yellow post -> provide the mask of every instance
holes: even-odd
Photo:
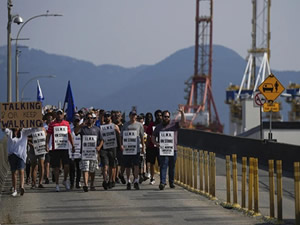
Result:
[[[193,188],[195,192],[198,188],[198,150],[195,149],[193,153],[193,157],[194,171],[193,176],[194,174],[194,181],[193,185],[194,183]]]
[[[188,169],[187,165],[188,161],[188,151],[186,147],[184,149],[184,183],[183,187],[187,188],[188,174]]]
[[[188,189],[191,190],[192,190],[192,185],[193,187],[192,182],[192,171],[193,173],[192,166],[192,150],[193,149],[189,148],[189,160],[188,164],[189,168],[189,176]]]
[[[182,146],[181,151],[181,159],[180,157],[181,165],[181,170],[180,175],[181,173],[180,181],[180,185],[183,186],[184,182],[184,149]]]
[[[274,160],[268,160],[269,168],[269,186],[270,192],[269,190],[270,207],[270,217],[273,218],[275,217],[275,200],[274,202],[275,197],[275,193],[274,176]]]
[[[209,163],[208,161],[209,165],[209,192],[208,190],[209,197],[212,197],[212,154],[214,153],[210,152],[209,153]]]
[[[230,155],[226,155],[226,182],[227,198],[227,204],[231,204],[231,199],[230,195],[231,191],[231,187],[230,183],[231,183],[230,162]]]
[[[190,148],[190,190],[193,191],[193,150],[194,149]]]
[[[300,224],[300,162],[294,162],[294,183],[295,191],[294,189],[295,197],[295,224],[298,225]]]
[[[205,185],[205,193],[208,194],[208,152],[206,151],[204,151],[204,169]]]
[[[242,157],[242,190],[241,194],[242,206],[240,207],[245,208],[246,208],[246,190],[247,172],[246,174],[247,170],[247,157]]]
[[[248,179],[249,177],[248,186],[248,210],[251,211],[252,211],[252,207],[253,195],[252,196],[253,192],[253,164],[254,158],[250,157],[249,162],[249,174]]]
[[[178,164],[179,163],[178,171],[179,177],[179,184],[182,184],[182,145],[179,152]]]
[[[282,162],[281,160],[277,160],[276,163],[277,181],[277,217],[279,221],[282,221],[282,189]]]
[[[178,160],[175,161],[177,161],[175,165],[177,165],[175,167],[175,171],[174,182],[177,183],[178,183],[178,168],[179,164],[178,166]],[[178,151],[179,146],[178,145],[177,152],[177,160],[178,158],[178,153],[179,149]]]
[[[203,165],[203,150],[200,150],[199,155],[199,169],[200,185],[200,191],[202,194],[204,189],[202,188],[204,187],[203,184],[203,174],[204,170]]]
[[[213,153],[212,156],[212,191],[211,195],[212,195],[211,199],[214,200],[216,199],[216,166],[215,153]]]
[[[232,168],[233,184],[233,207],[238,208],[240,208],[240,205],[238,203],[238,191],[237,174],[237,156],[238,155],[234,154],[232,156]]]
[[[258,168],[258,158],[255,158],[254,161],[254,211],[255,215],[260,215],[259,210],[259,185]]]

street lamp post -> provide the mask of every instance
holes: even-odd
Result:
[[[7,102],[11,102],[12,100],[12,89],[11,66],[11,26],[12,22],[19,24],[23,22],[22,18],[17,14],[18,15],[11,15],[11,9],[13,5],[12,4],[12,0],[8,0],[7,2],[8,12],[7,34]]]
[[[15,60],[15,90],[16,99],[17,103],[19,100],[19,92],[18,71],[18,58],[19,54],[18,47],[18,40],[22,40],[19,38],[20,33],[23,28],[28,22],[32,20],[40,17],[57,16],[63,16],[60,14],[53,14],[45,13],[47,14],[42,14],[34,16],[25,21],[20,28],[18,32],[15,41],[16,39]]]
[[[23,93],[24,95],[24,90],[25,88],[30,82],[39,78],[54,78],[57,76],[53,75],[46,75],[44,76],[37,76],[33,77],[25,83],[21,91],[21,102],[22,102],[24,98]]]

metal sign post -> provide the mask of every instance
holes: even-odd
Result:
[[[274,140],[272,138],[272,112],[277,112],[280,110],[280,106],[278,102],[274,102],[276,98],[278,98],[280,95],[285,89],[278,79],[272,74],[270,74],[258,88],[261,94],[265,95],[264,96],[268,101],[268,102],[263,104],[263,108],[264,112],[270,112],[270,128],[268,136],[268,140],[270,141]]]

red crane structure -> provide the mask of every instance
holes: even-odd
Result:
[[[203,130],[207,130],[217,132],[223,132],[223,126],[220,122],[212,92],[212,54],[213,42],[212,44],[213,36],[213,0],[196,0],[195,43],[195,52],[194,73],[185,83],[188,87],[184,90],[189,93],[186,98],[188,103],[184,105],[186,113],[191,115],[190,123],[190,127]],[[200,116],[203,118],[198,120],[199,122],[195,123],[196,118]]]

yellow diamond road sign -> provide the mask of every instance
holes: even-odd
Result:
[[[270,74],[258,88],[259,90],[265,97],[268,101],[274,101],[277,97],[281,96],[280,95],[285,89],[283,86],[276,77],[272,74]]]

